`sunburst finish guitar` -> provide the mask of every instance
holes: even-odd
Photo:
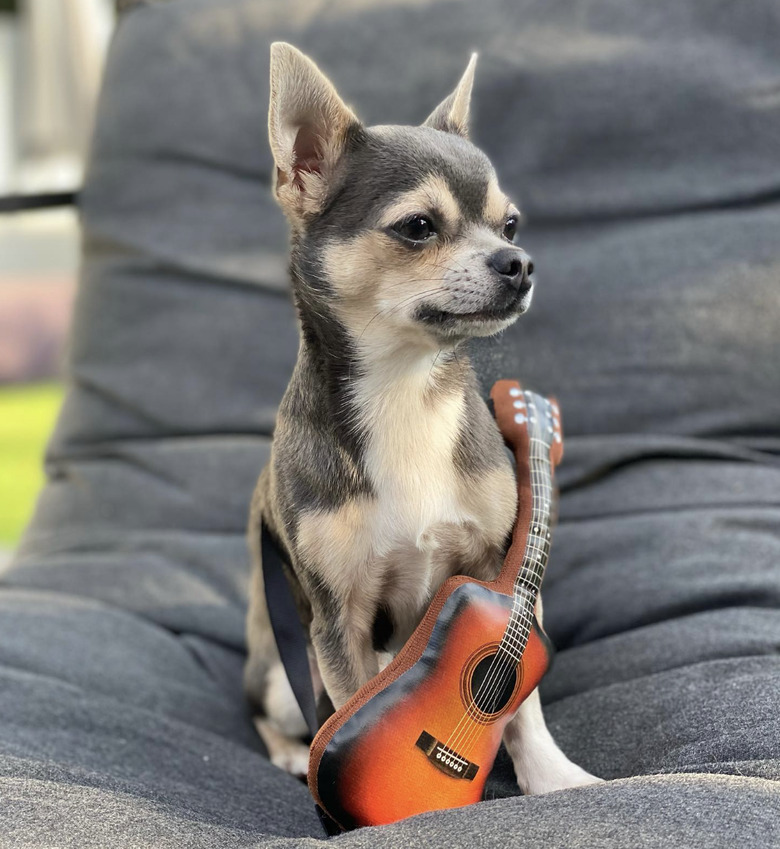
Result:
[[[317,804],[342,828],[389,823],[425,811],[462,806],[480,801],[507,723],[540,681],[551,660],[551,644],[535,619],[534,610],[549,554],[553,471],[563,453],[559,411],[556,402],[523,390],[517,381],[497,381],[491,392],[497,422],[516,459],[519,509],[511,544],[500,573],[494,582],[481,582],[461,575],[447,580],[435,596],[423,620],[394,660],[324,723],[312,745],[308,779]]]

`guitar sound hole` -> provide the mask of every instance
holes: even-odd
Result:
[[[483,713],[489,715],[499,713],[509,702],[514,692],[517,679],[517,672],[516,665],[511,659],[497,658],[497,653],[493,653],[480,660],[473,672],[470,683],[471,697],[478,709]]]

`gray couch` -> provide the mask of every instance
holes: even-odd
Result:
[[[560,652],[542,689],[549,725],[570,757],[611,782],[541,797],[518,797],[507,758],[500,755],[483,804],[337,837],[344,847],[715,847],[780,845],[780,56],[780,18],[775,0],[727,4],[698,0],[544,0],[402,3],[224,0],[174,0],[133,7],[123,15],[110,53],[83,202],[84,263],[71,346],[68,396],[47,454],[48,483],[18,554],[0,578],[0,846],[233,847],[315,846],[324,838],[305,786],[268,764],[241,692],[248,568],[244,529],[249,496],[268,451],[275,411],[296,354],[296,330],[285,277],[285,225],[270,196],[266,126],[268,43],[284,37],[313,55],[368,122],[420,122],[454,84],[472,47],[481,52],[474,97],[474,139],[493,157],[505,188],[520,198],[529,222],[523,240],[539,270],[535,306],[507,334],[473,349],[484,388],[504,375],[560,397],[566,432],[560,523],[545,584],[545,623]]]

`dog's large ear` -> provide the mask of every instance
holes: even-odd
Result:
[[[349,134],[360,127],[360,122],[338,95],[332,84],[309,58],[291,45],[283,42],[274,42],[271,46],[269,125],[269,140],[275,162],[274,191],[283,209],[292,220],[317,213],[321,208],[333,170],[345,147]]]
[[[465,71],[456,88],[431,114],[424,123],[425,126],[462,136],[468,138],[469,115],[471,94],[473,85],[477,54],[473,53]]]

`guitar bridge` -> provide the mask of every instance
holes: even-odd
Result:
[[[468,780],[473,780],[479,769],[478,765],[461,756],[454,750],[444,745],[427,732],[423,730],[416,742],[416,746],[424,752],[432,764],[440,770],[451,777]]]

